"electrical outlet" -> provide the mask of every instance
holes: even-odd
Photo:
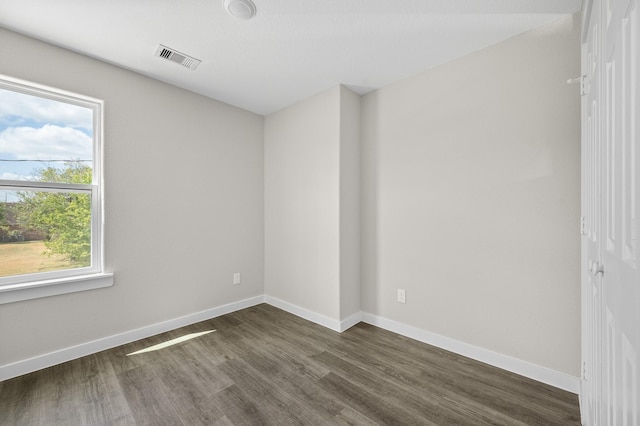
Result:
[[[241,274],[238,272],[233,274],[233,284],[236,285],[240,284],[241,282]]]
[[[406,304],[406,293],[405,289],[398,289],[397,292],[397,301],[404,304],[405,302]]]

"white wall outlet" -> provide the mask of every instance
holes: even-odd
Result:
[[[401,303],[406,303],[406,294],[405,289],[397,289],[397,301]]]
[[[241,282],[241,274],[238,272],[233,274],[233,284],[236,285],[240,284]]]

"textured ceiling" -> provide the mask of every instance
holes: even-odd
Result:
[[[252,20],[239,20],[228,15],[218,0],[0,0],[0,26],[70,49],[260,114],[268,114],[338,84],[343,84],[362,94],[490,45],[579,10],[582,0],[254,0],[258,13]],[[194,71],[152,56],[160,43],[202,60],[202,64]]]

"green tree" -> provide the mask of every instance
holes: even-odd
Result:
[[[2,202],[0,202],[0,231],[6,231],[8,228],[6,221],[7,210],[6,203]]]
[[[91,198],[89,194],[68,192],[58,192],[22,191],[17,194],[20,199],[20,221],[25,226],[43,231],[47,236],[45,244],[47,255],[58,254],[67,255],[72,262],[85,266],[90,264],[91,248]],[[77,183],[90,184],[92,180],[92,168],[77,162],[69,162],[64,169],[49,167],[39,171],[39,180],[60,183]]]

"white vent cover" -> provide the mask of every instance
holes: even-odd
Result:
[[[160,57],[174,62],[194,71],[201,62],[201,60],[192,57],[168,47],[161,44],[159,44],[154,54],[154,56]]]

